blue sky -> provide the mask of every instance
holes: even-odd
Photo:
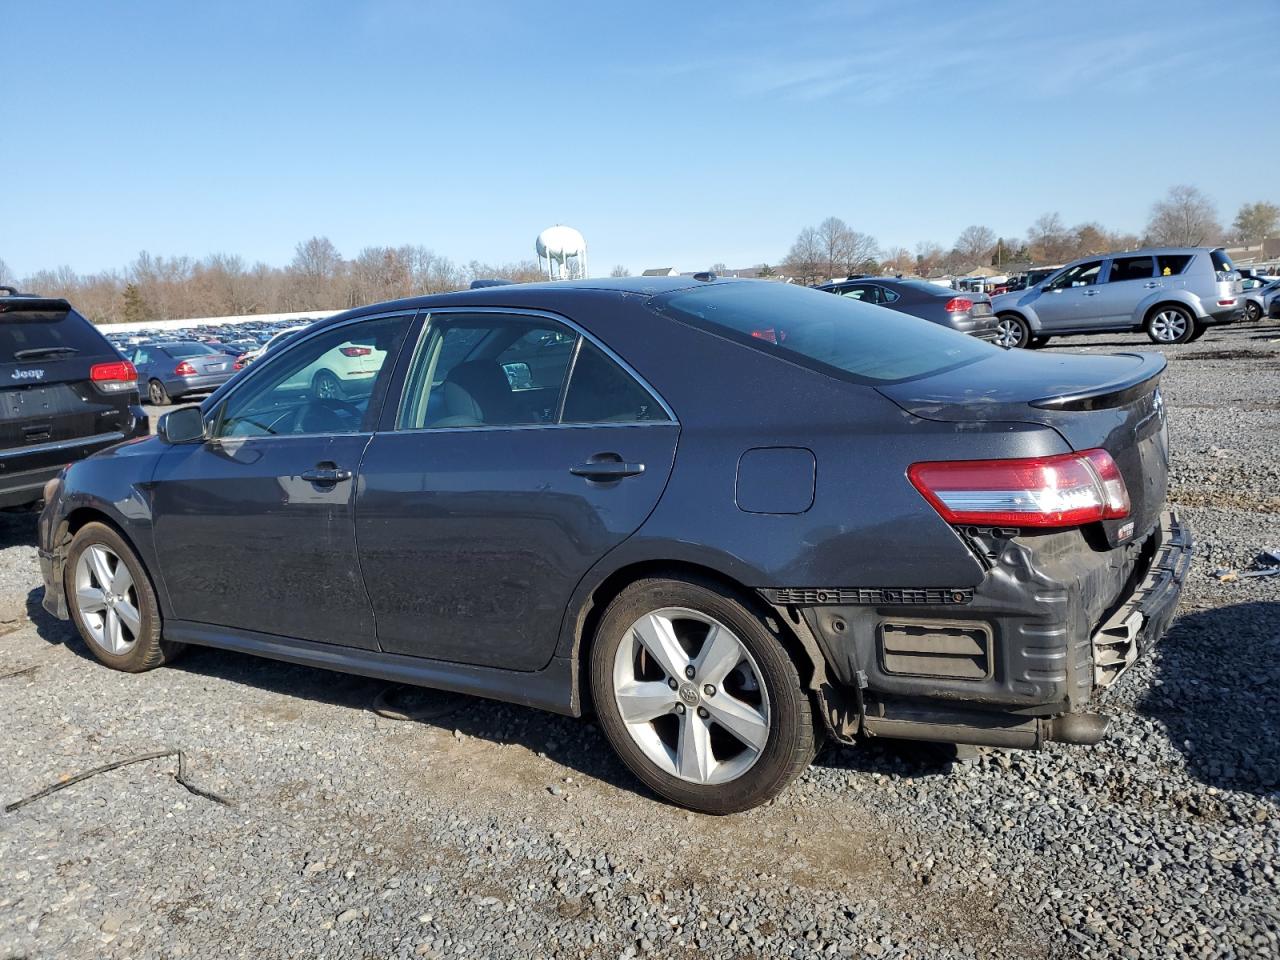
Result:
[[[373,244],[423,244],[460,262],[528,259],[538,230],[557,221],[578,227],[587,236],[593,273],[667,265],[685,269],[779,261],[800,228],[833,214],[895,247],[930,239],[948,244],[971,222],[1019,237],[1040,213],[1058,210],[1068,224],[1093,219],[1115,229],[1141,230],[1150,206],[1172,183],[1194,183],[1211,196],[1227,223],[1244,200],[1280,200],[1280,127],[1249,109],[1255,93],[1279,87],[1280,3],[1254,2],[915,2],[647,4],[260,0],[253,3],[116,3],[0,0],[6,59],[0,74],[0,256],[17,275],[66,264],[83,273],[122,266],[143,249],[163,255],[236,252],[249,261],[288,262],[299,239],[326,234],[348,257]]]

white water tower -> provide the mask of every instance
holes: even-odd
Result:
[[[548,280],[585,279],[588,275],[586,241],[578,230],[564,225],[554,225],[542,231],[538,236],[535,245],[540,267],[544,269]]]

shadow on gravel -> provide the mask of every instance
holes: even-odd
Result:
[[[38,513],[30,511],[0,511],[0,549],[18,546],[37,546],[37,523]]]
[[[1280,788],[1280,649],[1280,602],[1249,602],[1181,615],[1160,646],[1159,686],[1152,686],[1137,704],[1138,712],[1164,725],[1174,746],[1184,754],[1189,774],[1210,786],[1265,795]]]

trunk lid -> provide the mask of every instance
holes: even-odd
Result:
[[[999,352],[983,361],[911,381],[878,387],[879,392],[916,417],[943,422],[1017,422],[1038,424],[1054,429],[1075,452],[1100,447],[1112,455],[1123,476],[1132,502],[1129,518],[1103,523],[1112,545],[1142,536],[1157,523],[1165,502],[1169,462],[1168,440],[1163,401],[1157,387],[1166,362],[1160,354],[1123,354],[1107,356],[1047,354],[1011,350]]]

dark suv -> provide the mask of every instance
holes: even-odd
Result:
[[[122,440],[148,434],[147,418],[139,406],[135,370],[67,300],[24,295],[9,287],[0,287],[0,508],[26,507],[41,500],[43,487],[65,465]]]

